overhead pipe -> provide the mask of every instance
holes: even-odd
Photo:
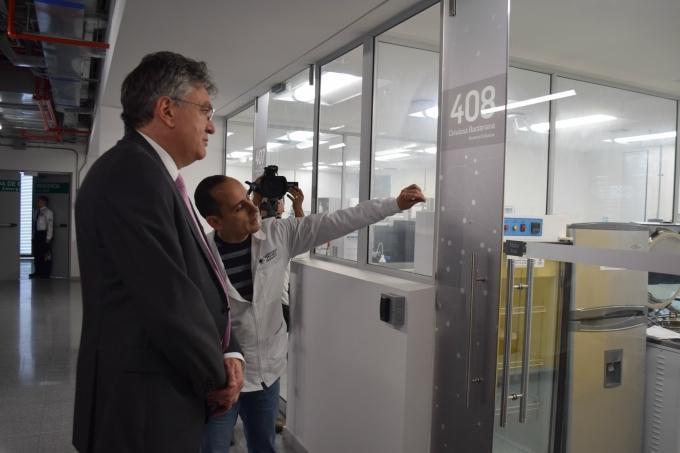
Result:
[[[52,102],[50,90],[50,85],[48,80],[40,78],[35,78],[35,86],[33,98],[37,105],[41,114],[44,126],[44,130],[48,131],[56,129],[58,125]]]
[[[109,44],[105,42],[88,41],[84,40],[66,38],[40,34],[15,32],[14,28],[15,0],[8,0],[8,14],[7,35],[11,38],[17,40],[19,39],[42,42],[46,42],[69,45],[105,49],[109,49]]]
[[[44,133],[31,133],[25,130],[21,130],[20,137],[25,140],[48,140],[56,142],[62,142],[65,136],[72,136],[75,138],[85,137],[89,136],[90,131],[86,129],[62,128],[56,128],[45,131]]]

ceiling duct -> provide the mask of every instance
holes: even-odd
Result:
[[[46,71],[52,88],[52,97],[56,111],[63,112],[71,108],[79,108],[80,104],[82,84],[81,80],[84,61],[83,54],[81,50],[73,46],[44,42],[42,43],[45,62],[47,67]],[[35,1],[35,9],[40,33],[79,40],[83,38],[85,10],[84,5],[80,2],[72,1]],[[66,115],[63,127],[77,127],[77,115]]]
[[[40,56],[24,55],[18,55],[12,47],[6,35],[4,33],[0,35],[0,50],[6,57],[10,63],[17,67],[40,68],[45,67],[45,63],[44,58]]]

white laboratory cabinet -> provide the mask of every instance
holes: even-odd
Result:
[[[644,453],[680,453],[680,431],[678,427],[678,419],[680,411],[680,342],[677,347],[671,343],[659,344],[647,342],[646,382],[644,448]]]

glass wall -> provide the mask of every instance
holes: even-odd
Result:
[[[311,213],[312,190],[312,177],[314,100],[315,94],[314,85],[310,84],[309,71],[305,70],[285,82],[285,89],[277,93],[272,92],[270,96],[268,116],[266,165],[275,165],[279,166],[279,175],[286,177],[288,181],[295,181],[304,194],[303,211],[307,214]],[[285,207],[282,218],[292,215],[290,199],[284,198]]]
[[[516,216],[541,215],[546,213],[548,168],[548,153],[549,137],[545,132],[534,130],[531,126],[535,124],[546,124],[549,120],[549,112],[550,76],[543,73],[515,68],[508,68],[508,90],[506,138],[505,187],[504,210],[506,215]]]
[[[639,93],[560,77],[556,77],[554,92],[574,91],[574,95],[555,101],[555,154],[554,213],[565,216],[569,222],[600,221],[672,221],[675,156],[676,103],[671,100]],[[549,126],[545,123],[529,125],[533,130],[547,134]]]
[[[254,134],[254,123],[255,111],[254,106],[250,106],[239,113],[227,119],[226,160],[226,175],[237,179],[243,182],[252,179],[253,146]]]
[[[318,183],[317,212],[324,213],[355,206],[359,201],[359,182],[362,91],[363,46],[360,46],[321,67],[319,121]],[[346,236],[332,241],[316,249],[317,254],[342,258],[357,261],[358,232],[353,232]],[[311,173],[313,168],[310,160],[306,165]],[[308,147],[313,146],[310,140]]]
[[[371,198],[398,196],[401,189],[411,184],[419,184],[428,201],[369,227],[369,263],[426,275],[432,275],[436,183],[437,124],[439,69],[439,4],[434,6],[376,37],[373,114]]]

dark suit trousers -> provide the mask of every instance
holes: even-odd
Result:
[[[37,276],[48,277],[51,272],[51,264],[52,262],[50,254],[50,246],[47,242],[47,231],[35,231],[32,244],[34,259],[34,271]]]

